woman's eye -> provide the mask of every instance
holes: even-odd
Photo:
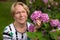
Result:
[[[22,13],[27,13],[24,11],[22,11]]]
[[[16,12],[16,14],[25,13],[27,12],[25,11],[20,11],[22,12],[18,11],[20,12]]]
[[[18,12],[15,14],[20,14],[22,12]]]

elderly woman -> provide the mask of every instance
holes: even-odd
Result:
[[[29,9],[24,3],[20,2],[16,2],[12,4],[11,11],[12,15],[14,19],[14,22],[7,26],[6,27],[4,30],[3,35],[3,40],[27,40],[27,34],[26,33],[28,29],[27,29],[30,25],[29,21],[28,23],[27,20],[29,13]]]

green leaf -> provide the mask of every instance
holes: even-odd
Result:
[[[36,36],[34,32],[27,32],[28,37],[31,38],[36,38]]]

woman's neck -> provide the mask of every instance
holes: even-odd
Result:
[[[26,27],[26,23],[27,22],[23,23],[14,22],[14,26],[20,28]]]
[[[21,33],[24,33],[27,29],[27,27],[26,23],[21,24],[17,22],[14,22],[14,26],[17,31]]]

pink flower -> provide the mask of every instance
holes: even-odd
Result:
[[[44,22],[48,22],[49,21],[49,17],[48,14],[44,13],[43,13],[40,11],[34,11],[31,15],[30,17],[35,23],[37,18],[38,19],[39,19]]]
[[[49,17],[48,14],[44,13],[42,13],[40,19],[40,20],[44,22],[48,22],[49,21]]]
[[[46,5],[48,2],[48,0],[43,0],[43,1]]]
[[[55,6],[58,6],[58,2],[55,2]]]
[[[59,20],[58,19],[54,19],[50,21],[50,25],[55,27],[58,26]]]
[[[60,40],[60,36],[56,37],[59,39],[57,40]]]
[[[42,12],[40,11],[35,11],[31,14],[30,18],[33,20],[36,20],[37,19],[41,16]]]
[[[31,23],[28,29],[29,32],[33,32],[34,30],[34,25],[32,24]]]
[[[59,30],[60,28],[60,23],[59,21],[58,28]]]
[[[49,32],[56,32],[56,29],[53,29]]]

